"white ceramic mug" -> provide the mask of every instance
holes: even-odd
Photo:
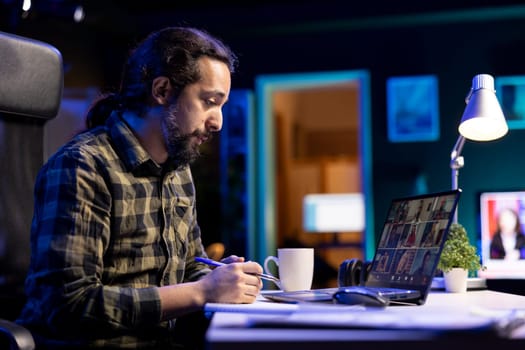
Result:
[[[311,289],[313,277],[314,263],[314,248],[279,248],[277,251],[277,257],[273,256],[268,256],[264,262],[264,269],[267,274],[273,275],[280,278],[280,284],[276,283],[280,289],[285,291],[304,290]],[[278,267],[278,276],[276,276],[269,267],[270,262],[272,262]]]

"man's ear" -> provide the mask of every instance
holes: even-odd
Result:
[[[171,94],[172,87],[169,78],[163,76],[159,76],[153,80],[152,85],[152,98],[160,105],[167,105]]]

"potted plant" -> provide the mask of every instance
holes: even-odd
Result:
[[[450,229],[448,237],[444,244],[444,247],[438,263],[438,267],[443,273],[444,277],[445,289],[450,292],[465,292],[467,288],[467,280],[469,271],[477,271],[483,268],[480,262],[480,258],[475,247],[470,242],[465,228],[460,224],[456,223],[452,223]]]

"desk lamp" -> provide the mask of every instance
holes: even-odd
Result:
[[[458,183],[459,169],[464,166],[464,160],[461,153],[466,139],[477,141],[489,141],[498,139],[504,136],[508,131],[508,127],[502,110],[496,97],[494,86],[494,79],[491,75],[485,74],[480,74],[473,77],[471,89],[465,99],[466,105],[458,130],[460,134],[451,153],[451,159],[450,166],[452,170],[452,189],[458,189]],[[457,207],[454,217],[454,222],[457,223]]]

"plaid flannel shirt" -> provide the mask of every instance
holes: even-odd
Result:
[[[79,134],[49,159],[37,176],[34,195],[35,203],[31,234],[32,260],[26,283],[27,302],[18,321],[45,337],[54,338],[73,344],[77,341],[98,346],[126,346],[131,348],[166,340],[170,333],[169,322],[160,322],[161,312],[157,287],[196,280],[210,271],[205,265],[194,263],[194,256],[205,256],[196,215],[195,190],[189,166],[179,169],[161,167],[153,161],[118,114],[114,113],[105,125]]]

